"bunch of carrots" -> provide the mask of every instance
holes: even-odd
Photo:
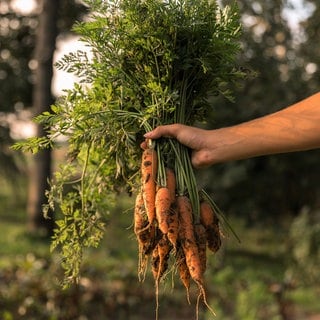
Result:
[[[219,250],[221,243],[221,231],[219,225],[219,220],[211,203],[204,197],[200,198],[199,209],[199,218],[195,215],[188,194],[182,194],[178,192],[175,170],[167,166],[164,168],[165,176],[165,183],[159,183],[159,157],[153,141],[147,141],[143,146],[141,169],[141,186],[136,198],[134,213],[134,230],[139,248],[139,279],[144,279],[148,264],[150,260],[153,277],[155,281],[158,307],[158,293],[159,283],[169,269],[169,261],[174,260],[173,268],[179,275],[181,281],[186,289],[188,302],[190,303],[189,292],[191,280],[195,282],[199,289],[197,307],[201,297],[209,309],[214,313],[206,301],[206,293],[204,287],[204,273],[206,269],[207,248],[214,253]]]

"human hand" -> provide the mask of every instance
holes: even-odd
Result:
[[[192,163],[195,168],[200,168],[208,166],[213,163],[210,142],[210,136],[209,131],[194,127],[184,125],[180,124],[173,124],[167,125],[159,126],[144,135],[145,139],[157,139],[161,137],[172,138],[176,139],[179,142],[192,150],[192,155],[191,159]]]

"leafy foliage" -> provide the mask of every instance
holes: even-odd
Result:
[[[97,246],[103,235],[108,209],[118,191],[134,192],[139,182],[138,174],[141,151],[139,146],[144,132],[160,124],[176,122],[192,124],[197,120],[204,121],[211,107],[208,101],[209,96],[220,94],[232,98],[227,85],[245,76],[235,64],[235,56],[239,50],[237,40],[240,34],[239,18],[236,6],[228,6],[221,10],[214,1],[183,0],[164,2],[159,0],[145,1],[137,0],[109,1],[87,0],[87,4],[92,12],[89,20],[75,25],[74,29],[91,49],[92,57],[80,51],[68,54],[57,64],[57,68],[71,72],[80,77],[80,82],[65,94],[52,108],[52,112],[39,115],[36,120],[47,128],[48,136],[37,139],[32,139],[15,147],[36,151],[41,147],[55,146],[57,138],[64,136],[68,141],[69,147],[68,160],[55,175],[48,193],[49,202],[45,209],[59,207],[63,217],[58,221],[52,248],[61,247],[67,284],[78,277],[83,247]],[[183,153],[187,159],[187,149]],[[162,150],[165,155],[169,150]]]
[[[318,271],[318,267],[320,260],[320,252],[319,245],[320,233],[319,212],[310,212],[309,208],[304,208],[298,216],[293,221],[290,227],[289,238],[289,247],[292,261],[290,273],[299,273],[301,279],[307,283],[319,283]]]

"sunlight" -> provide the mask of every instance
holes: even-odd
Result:
[[[61,59],[65,55],[71,52],[75,52],[78,50],[87,51],[89,58],[91,54],[91,51],[89,47],[79,40],[79,37],[75,36],[69,36],[62,39],[58,39],[57,44],[57,48],[54,54],[54,63]],[[52,83],[52,91],[53,95],[57,97],[64,94],[64,90],[72,89],[75,82],[79,81],[79,78],[73,74],[66,71],[60,70],[54,67],[54,73]]]
[[[37,1],[35,0],[12,0],[11,4],[10,5],[13,10],[18,13],[23,15],[27,15],[32,13],[37,7]]]
[[[312,14],[315,9],[314,5],[311,3],[306,2],[299,0],[289,0],[287,7],[283,10],[283,14],[284,18],[288,21],[289,27],[295,31],[300,28],[299,27],[300,23],[306,19]]]

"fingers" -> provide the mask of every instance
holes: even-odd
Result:
[[[166,125],[164,126],[159,126],[154,129],[153,130],[146,133],[144,135],[145,140],[140,144],[140,147],[144,150],[148,148],[148,142],[147,144],[148,139],[152,139],[151,140],[160,138],[161,137],[174,137],[176,136],[172,133],[175,131],[173,127],[176,125]]]
[[[179,126],[180,125],[172,124],[174,125],[169,125],[159,126],[154,129],[151,131],[144,134],[144,138],[147,139],[143,141],[140,145],[140,147],[144,150],[148,148],[148,142],[147,144],[148,139],[155,140],[153,139],[157,139],[161,137],[165,137],[176,138],[178,130],[177,126]]]
[[[171,124],[173,125],[169,125],[159,126],[157,127],[153,130],[145,134],[144,137],[150,139],[157,139],[161,137],[165,137],[176,138],[178,133],[179,129],[182,125],[176,124]]]
[[[141,148],[146,150],[147,146],[147,140],[149,139],[154,140],[163,137],[169,138],[173,138],[177,139],[180,143],[188,147],[192,150],[192,158],[191,156],[192,165],[196,168],[204,168],[210,166],[212,161],[211,157],[212,158],[207,146],[205,144],[207,132],[205,130],[180,124],[173,124],[167,125],[159,126],[144,135],[146,140],[141,143]]]
[[[197,128],[184,125],[180,124],[172,124],[166,125],[156,127],[153,131],[148,132],[143,136],[147,139],[157,139],[161,137],[171,138],[175,138],[182,144],[192,149],[196,149],[198,150],[202,148],[201,141],[204,135],[204,130]]]

